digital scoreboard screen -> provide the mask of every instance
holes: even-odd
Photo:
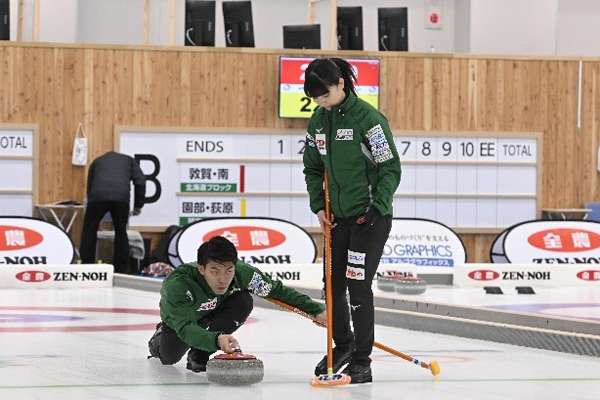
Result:
[[[305,94],[303,89],[306,69],[313,58],[304,58],[280,57],[279,106],[279,117],[284,118],[310,118],[317,106],[315,102]],[[351,59],[347,61],[355,68],[358,80],[355,85],[359,97],[377,108],[379,104],[379,74],[380,62],[376,59]]]

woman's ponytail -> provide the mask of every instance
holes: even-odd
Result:
[[[357,76],[355,71],[351,64],[345,60],[338,58],[331,58],[330,60],[338,67],[341,73],[341,76],[344,80],[344,88],[347,89],[357,95],[357,93],[354,84],[357,80]]]

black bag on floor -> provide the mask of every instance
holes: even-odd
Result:
[[[182,228],[177,225],[172,225],[167,228],[160,241],[154,250],[151,254],[149,260],[149,264],[160,262],[165,263],[171,265],[168,254],[168,248],[171,238]]]

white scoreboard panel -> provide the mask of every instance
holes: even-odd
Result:
[[[297,130],[201,128],[116,127],[116,149],[137,158],[148,179],[147,196],[153,198],[141,215],[132,220],[132,224],[141,227],[160,227],[191,222],[200,218],[229,216],[270,217],[288,220],[304,227],[318,227],[317,218],[310,212],[302,168],[305,132]],[[461,132],[396,132],[395,140],[402,162],[402,182],[394,198],[395,217],[416,217],[436,220],[460,231],[482,232],[501,229],[520,221],[539,218],[541,193],[541,133]]]
[[[425,218],[438,221],[463,232],[477,232],[494,231],[522,221],[539,218],[541,213],[542,135],[537,133],[465,132],[405,132],[394,139],[402,161],[402,182],[397,192],[394,205],[396,216]]]
[[[36,201],[37,189],[36,185],[37,169],[37,133],[38,127],[33,125],[11,124],[0,124],[0,172],[0,215],[26,216],[30,218],[33,214],[33,207]]]

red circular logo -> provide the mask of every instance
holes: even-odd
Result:
[[[0,227],[0,251],[6,251],[19,250],[33,247],[39,244],[43,241],[43,236],[39,233],[33,230],[27,228],[14,226],[8,226],[4,225]]]
[[[468,275],[471,279],[479,281],[487,281],[494,280],[500,277],[500,275],[498,272],[490,270],[474,270],[476,271],[471,271]]]
[[[202,240],[206,241],[215,236],[223,236],[234,244],[238,251],[259,250],[275,247],[283,243],[286,239],[285,235],[278,231],[269,228],[249,226],[233,226],[214,230],[204,235]]]
[[[30,282],[34,283],[47,281],[47,280],[51,279],[51,275],[47,272],[34,270],[28,271],[23,271],[17,274],[16,278],[24,282]]]
[[[546,230],[535,233],[529,236],[528,241],[531,245],[542,250],[560,252],[579,252],[592,250],[600,247],[600,235],[594,232],[580,229],[562,228]]]
[[[580,271],[576,276],[580,279],[586,281],[600,281],[600,271],[598,270],[588,270],[584,271]]]

